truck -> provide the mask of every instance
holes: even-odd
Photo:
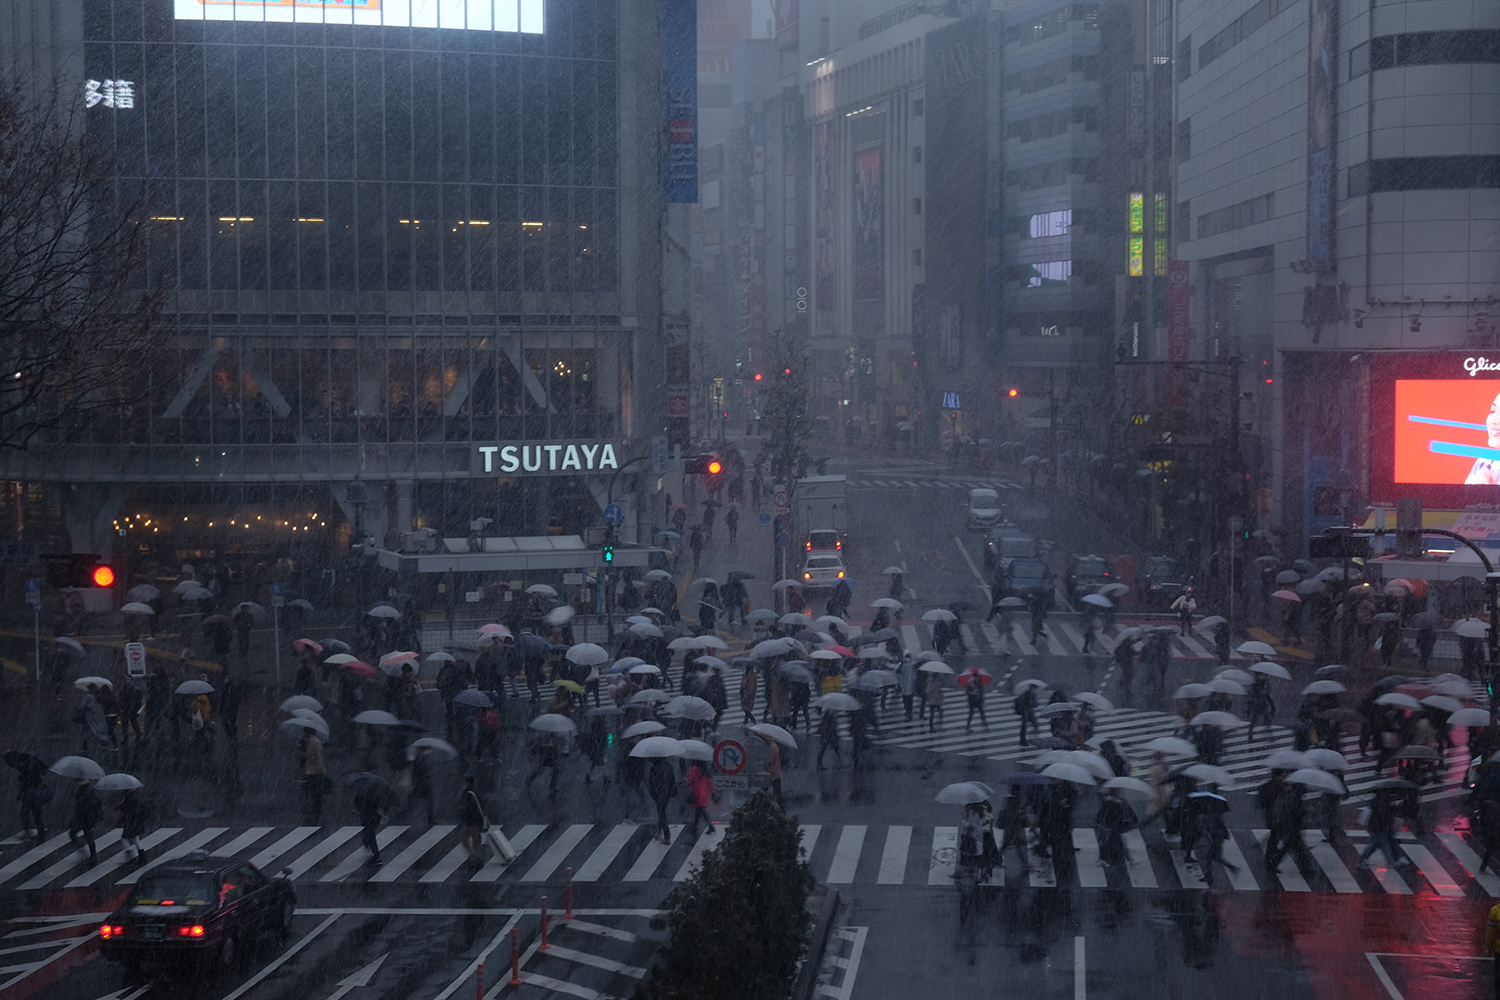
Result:
[[[847,532],[846,476],[841,475],[808,476],[797,481],[793,498],[795,530],[804,538],[810,537],[811,531],[834,530],[842,540]]]

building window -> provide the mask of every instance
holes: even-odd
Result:
[[[1176,81],[1180,83],[1190,77],[1192,70],[1192,53],[1191,34],[1179,41],[1175,63],[1176,73]]]
[[[1021,265],[1023,271],[1022,278],[1022,287],[1034,288],[1068,284],[1067,283],[1073,272],[1073,262],[1069,260],[1039,262]]]
[[[1092,183],[1097,177],[1099,160],[1094,159],[1067,159],[1009,171],[1006,175],[1006,184],[1024,191],[1067,184],[1074,176],[1086,183]]]
[[[1190,118],[1178,122],[1176,126],[1174,152],[1176,162],[1181,163],[1191,158],[1191,139],[1192,131]]]
[[[1370,43],[1366,42],[1351,49],[1349,57],[1349,69],[1348,78],[1352,80],[1364,75],[1370,71]]]
[[[1366,71],[1417,65],[1471,64],[1500,64],[1500,30],[1464,30],[1408,33],[1378,37],[1371,40],[1362,59]],[[1357,75],[1353,52],[1351,52],[1351,77]]]
[[[1076,21],[1086,28],[1098,28],[1099,5],[1089,3],[1073,3],[1048,12],[1025,19],[1022,23],[1008,26],[1006,30],[1006,42],[1025,45],[1058,35],[1068,30]]]
[[[1036,238],[1067,235],[1072,224],[1072,213],[1069,209],[1034,215],[1030,217],[1029,234],[1030,238]]]
[[[1494,155],[1387,158],[1349,167],[1347,182],[1349,197],[1359,197],[1373,193],[1424,190],[1500,189],[1500,156]]]
[[[1042,90],[1065,83],[1073,73],[1081,74],[1087,80],[1098,80],[1098,60],[1097,56],[1074,55],[1020,71],[1006,76],[1006,90],[1025,94]]]
[[[1198,70],[1202,69],[1263,26],[1280,13],[1291,7],[1296,0],[1261,0],[1227,27],[1200,46],[1198,52]]]
[[[1191,224],[1191,200],[1185,200],[1177,204],[1177,216],[1175,230],[1180,240],[1185,241],[1190,240]]]
[[[1200,214],[1197,219],[1197,238],[1205,238],[1267,221],[1274,216],[1273,194],[1267,194],[1228,207]]]
[[[924,100],[921,98],[916,98],[911,101],[911,113],[913,117],[922,117],[924,108]]]

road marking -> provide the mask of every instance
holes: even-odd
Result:
[[[904,881],[909,849],[913,828],[909,826],[889,826],[876,884],[891,885],[901,885]]]
[[[900,627],[900,631],[903,644],[905,649],[921,649],[921,641],[917,630],[914,625],[904,625]]]
[[[98,934],[97,929],[91,933],[75,940],[70,944],[52,954],[44,960],[17,967],[11,971],[19,971],[21,974],[0,983],[0,993],[4,993],[29,976],[64,957],[76,949],[81,947],[94,939]]]
[[[1384,968],[1379,956],[1375,953],[1366,953],[1367,958],[1378,979],[1385,988],[1392,1000],[1404,1000],[1403,996],[1392,981]]]
[[[1393,895],[1413,895],[1410,887],[1401,876],[1395,865],[1387,867],[1376,867],[1372,866],[1371,871],[1379,883],[1386,892]]]
[[[1465,894],[1462,888],[1456,884],[1448,873],[1429,850],[1425,846],[1413,843],[1403,844],[1403,849],[1416,865],[1439,896],[1448,898],[1463,897]]]
[[[560,920],[559,923],[565,923],[568,928],[582,932],[610,938],[628,943],[632,943],[638,940],[638,935],[628,931],[606,925],[576,919]]]
[[[1084,936],[1076,936],[1074,952],[1074,1000],[1086,1000],[1086,953]]]
[[[329,916],[314,929],[297,942],[286,949],[274,960],[237,989],[223,998],[223,1000],[236,1000],[252,990],[284,964],[289,961],[336,921],[340,918],[340,914],[336,913]]]
[[[1107,878],[1100,859],[1100,849],[1095,829],[1074,827],[1072,831],[1072,843],[1078,850],[1076,857],[1076,866],[1081,886],[1096,888],[1107,887]]]
[[[229,829],[221,827],[209,827],[157,856],[117,881],[116,885],[133,885],[146,873],[165,862],[179,859],[202,847]],[[143,837],[142,846],[148,846]]]
[[[468,858],[468,849],[461,843],[451,849],[449,853],[439,862],[418,879],[419,883],[426,884],[439,883],[444,881],[456,871]]]
[[[362,845],[353,851],[340,863],[320,878],[320,882],[340,882],[366,864],[373,855]],[[409,827],[402,825],[380,829],[376,836],[377,849],[383,850],[400,837]]]
[[[510,861],[505,860],[496,852],[494,856],[489,858],[481,869],[471,877],[470,881],[477,883],[493,883],[547,828],[546,824],[525,825],[517,834],[509,839],[511,845],[515,852],[515,858]]]
[[[272,827],[253,827],[240,836],[229,843],[212,852],[211,857],[232,857],[271,833],[276,828]]]
[[[484,950],[474,959],[458,977],[454,979],[446,989],[435,997],[434,1000],[447,1000],[462,987],[468,986],[479,965],[485,962],[491,953],[510,937],[512,928],[518,923],[525,912],[521,911],[513,914]],[[505,978],[501,977],[501,982],[505,983]]]
[[[723,841],[722,831],[717,830],[711,822],[709,828],[698,837],[694,845],[674,876],[674,881],[685,881],[700,864],[703,854]]]
[[[818,823],[799,826],[799,837],[800,851],[809,861],[816,844],[822,828]]]
[[[318,844],[306,852],[290,865],[292,880],[296,879],[360,832],[361,826],[345,826],[338,829]]]
[[[68,843],[69,836],[65,833],[58,835],[27,852],[0,869],[0,883],[4,883],[8,879],[43,860]]]
[[[1232,887],[1236,890],[1245,891],[1257,891],[1259,887],[1232,832],[1230,836],[1222,844],[1222,856],[1228,863],[1236,868],[1229,873]]]
[[[519,882],[543,882],[552,875],[566,857],[588,833],[592,828],[593,824],[573,824],[568,827],[536,862],[520,877]]]
[[[592,882],[598,880],[613,862],[620,852],[639,828],[633,824],[621,823],[614,827],[575,874],[574,878],[575,882]]]
[[[389,956],[388,952],[336,984],[338,988],[327,1000],[339,1000],[354,989],[368,986],[374,975]]]
[[[991,647],[997,654],[1004,652],[1003,640],[997,628],[991,623],[987,621],[979,626],[989,643]]]
[[[824,995],[834,996],[841,1000],[850,1000],[861,961],[869,927],[862,926],[855,928],[849,955],[845,962],[843,978],[837,992],[827,992],[826,986]]]
[[[853,882],[867,829],[865,825],[846,825],[842,831],[825,881],[829,884],[848,884]]]
[[[1011,630],[1011,639],[1025,656],[1038,656],[1037,647],[1032,644],[1026,632],[1020,623],[1012,623]]]
[[[1488,872],[1480,872],[1480,859],[1459,834],[1439,832],[1437,836],[1459,862],[1469,876],[1477,882],[1491,897],[1500,896],[1500,877]]]
[[[1335,892],[1349,894],[1360,894],[1362,890],[1358,882],[1348,870],[1334,848],[1325,841],[1309,847],[1312,855],[1327,877]]]
[[[64,857],[18,888],[22,891],[26,891],[43,887],[55,878],[68,872],[80,862],[76,850],[70,849]],[[120,838],[122,831],[119,827],[97,838],[95,844],[97,853],[113,846]],[[87,858],[87,845],[82,845],[82,857]]]
[[[1309,892],[1310,888],[1297,868],[1293,857],[1293,869],[1290,873],[1271,870],[1268,863],[1267,867],[1269,875],[1278,880],[1281,886],[1286,891],[1301,892]],[[1264,829],[1256,829],[1251,832],[1264,853],[1267,849],[1270,832]],[[1285,864],[1286,858],[1284,857],[1281,864]]]
[[[531,973],[522,973],[521,978],[526,985],[534,985],[555,993],[563,993],[579,997],[583,1000],[610,1000],[606,995],[587,987],[573,984],[543,975]],[[490,1000],[487,994],[486,1000]]]
[[[117,870],[127,862],[123,848],[116,855],[104,861],[67,883],[66,888],[73,888],[91,885]],[[181,832],[179,828],[162,828],[147,835],[141,839],[142,848],[148,850],[155,847]],[[130,876],[132,883],[139,873]]]
[[[550,944],[548,958],[559,958],[638,979],[643,978],[649,970],[606,958],[568,948],[555,944]]]
[[[928,885],[951,885],[955,867],[958,839],[958,828],[954,826],[934,827],[933,842],[928,879]]]
[[[627,882],[647,881],[652,877],[656,869],[676,842],[680,833],[685,828],[684,824],[672,824],[668,826],[669,842],[664,844],[654,836],[648,842],[645,849],[622,879]]]
[[[320,827],[308,826],[302,826],[294,829],[268,848],[251,859],[251,864],[262,870],[320,829]]]
[[[392,882],[419,860],[442,839],[457,827],[451,825],[440,825],[432,827],[413,843],[371,877],[370,882]]]
[[[1127,866],[1132,886],[1139,888],[1157,888],[1158,884],[1154,871],[1149,861],[1143,836],[1139,830],[1128,830],[1123,835],[1127,857]]]

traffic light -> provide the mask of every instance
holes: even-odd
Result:
[[[614,546],[612,542],[606,542],[602,548],[602,559],[605,564],[612,564],[614,557]]]
[[[45,580],[50,587],[62,589],[108,589],[114,585],[117,575],[112,566],[102,561],[97,554],[81,553],[44,554]]]
[[[1015,387],[1010,387],[1006,392],[1007,397],[1013,399],[1018,398],[1019,394],[1019,389]]]
[[[760,373],[756,373],[752,379],[756,382],[761,382],[764,376]]]
[[[709,475],[719,475],[722,471],[723,467],[721,461],[714,459],[707,462],[706,471]]]
[[[115,581],[114,569],[106,564],[100,564],[93,567],[91,574],[91,582],[94,587],[103,588],[112,587]]]
[[[700,475],[717,475],[721,473],[723,468],[721,460],[715,454],[705,454],[685,457],[683,470],[685,474]]]

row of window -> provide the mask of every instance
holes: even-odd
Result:
[[[1075,106],[1010,122],[1007,125],[1007,137],[1027,142],[1067,133],[1071,124],[1081,124],[1086,132],[1098,131],[1097,108],[1092,106]]]
[[[1205,238],[1267,221],[1274,216],[1274,195],[1269,193],[1227,207],[1203,213],[1197,217],[1197,238]]]
[[[1431,190],[1500,189],[1500,156],[1493,155],[1409,157],[1380,159],[1353,165],[1348,170],[1347,185],[1349,197],[1361,197],[1372,193]]]
[[[1006,91],[1018,91],[1023,94],[1035,92],[1065,83],[1073,73],[1082,74],[1086,80],[1096,80],[1100,77],[1098,56],[1074,55],[1020,71],[1006,76]]]
[[[1072,285],[1089,285],[1104,284],[1112,281],[1112,276],[1101,261],[1093,259],[1066,259],[1062,260],[1022,263],[1007,265],[1006,271],[1007,283],[1022,289]]]
[[[1066,32],[1072,23],[1078,22],[1087,28],[1098,28],[1099,5],[1095,3],[1070,3],[1045,13],[1028,18],[1023,23],[1007,26],[1005,35],[1007,43],[1029,44]]]
[[[1198,50],[1198,68],[1201,70],[1282,12],[1290,8],[1297,0],[1260,0],[1252,8],[1200,46]]]
[[[1349,77],[1353,79],[1371,71],[1406,66],[1456,64],[1500,64],[1500,30],[1464,30],[1408,33],[1377,37],[1350,50]]]
[[[1030,167],[1006,171],[1006,185],[1023,191],[1062,185],[1076,179],[1086,183],[1094,182],[1097,178],[1100,160],[1092,158],[1073,158],[1054,161]]]

